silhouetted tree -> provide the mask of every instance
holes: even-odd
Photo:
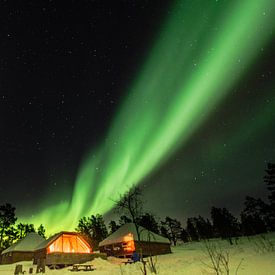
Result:
[[[37,229],[37,233],[44,238],[46,238],[45,233],[46,232],[45,227],[41,224]]]
[[[139,219],[144,213],[142,205],[143,205],[142,200],[142,193],[140,188],[138,187],[133,187],[127,192],[123,195],[120,198],[116,203],[116,211],[125,214],[120,217],[120,224],[122,225],[129,222],[133,222],[136,228],[137,233],[139,241],[140,241],[140,237],[139,222],[138,224]]]
[[[178,220],[174,219],[171,218],[167,216],[164,221],[161,221],[162,226],[167,229],[166,230],[167,238],[171,241],[169,242],[173,242],[174,245],[176,245],[178,240],[182,238],[181,237],[182,229],[181,224]]]
[[[143,267],[142,272],[146,275],[147,273],[146,262],[143,261],[143,256],[141,240],[141,232],[140,227],[138,222],[140,217],[144,214],[142,197],[142,192],[140,188],[135,186],[130,189],[125,194],[121,195],[118,201],[116,201],[116,206],[115,211],[119,213],[122,213],[127,217],[133,222],[136,229],[138,241],[138,253],[140,254],[141,258],[141,262],[143,263]]]
[[[17,219],[15,216],[15,207],[8,203],[7,203],[3,205],[0,205],[0,249],[6,247],[3,247],[3,242],[5,234],[5,232],[10,226],[14,225]]]
[[[200,239],[208,239],[213,237],[213,228],[209,220],[207,219],[206,221],[202,216],[198,216],[198,218],[194,218],[195,227]]]
[[[275,164],[271,163],[268,163],[267,167],[266,171],[265,169],[266,175],[264,177],[264,182],[266,182],[268,190],[270,191],[269,199],[271,206],[275,208]]]
[[[85,238],[92,246],[95,249],[99,248],[98,247],[99,242],[106,238],[108,234],[106,226],[103,219],[103,216],[99,214],[95,215],[91,215],[90,217],[84,217],[79,220],[78,227],[77,225],[76,231],[81,233]]]
[[[195,219],[193,218],[188,218],[187,221],[187,225],[186,230],[189,236],[192,241],[198,241],[199,239],[199,235],[197,231],[196,226]]]
[[[147,229],[157,234],[159,234],[159,227],[157,222],[155,218],[152,214],[146,213],[139,217],[138,222],[140,226],[142,226]]]
[[[239,234],[239,225],[237,219],[225,208],[220,208],[212,207],[211,212],[211,216],[213,223],[213,227],[217,234],[221,237],[228,240],[231,245],[233,244],[232,239],[232,237],[238,236]]]
[[[110,230],[110,234],[111,234],[118,230],[120,226],[121,225],[117,225],[115,221],[111,220],[109,223],[109,226],[108,226]]]
[[[160,234],[164,237],[170,240],[169,237],[168,230],[166,226],[161,225],[160,228]]]
[[[242,231],[245,236],[248,236],[263,233],[267,232],[267,229],[265,224],[263,220],[258,216],[244,215],[246,214],[241,213],[241,225]]]
[[[256,199],[252,197],[247,196],[244,203],[245,206],[243,211],[241,213],[241,224],[242,230],[244,235],[251,235],[263,233],[267,232],[268,227],[270,223],[269,218],[269,210],[270,206],[268,205],[260,199]]]
[[[83,217],[79,220],[77,228],[75,230],[83,235],[88,240],[89,244],[92,244],[91,233],[90,234],[91,228],[91,223],[90,219],[86,217]]]
[[[181,232],[180,239],[184,242],[189,242],[189,236],[186,230],[183,228]]]
[[[119,220],[119,225],[121,226],[127,223],[131,223],[132,221],[130,218],[125,215],[122,215]]]
[[[18,237],[19,239],[24,238],[28,233],[35,232],[35,229],[33,224],[29,224],[19,223],[18,225],[17,223]]]
[[[98,248],[98,244],[107,237],[108,234],[106,226],[104,222],[103,216],[99,214],[95,215],[92,215],[90,219],[91,221],[91,234],[94,244],[95,247]]]
[[[273,163],[268,163],[267,167],[266,171],[265,169],[266,174],[264,177],[264,181],[267,185],[267,189],[268,189],[270,193],[268,197],[270,204],[269,212],[268,229],[270,231],[274,231],[275,229],[275,164]]]
[[[8,247],[14,243],[14,242],[18,240],[18,230],[13,226],[8,227],[5,231],[5,238],[3,242],[3,247]]]

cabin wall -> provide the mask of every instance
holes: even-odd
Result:
[[[171,249],[170,244],[163,243],[147,242],[141,242],[142,252],[144,257],[145,256],[156,255],[167,254],[171,253]],[[136,251],[139,251],[139,246],[138,242],[135,242]]]
[[[166,254],[171,253],[171,249],[170,244],[163,243],[147,242],[141,242],[143,256],[156,255]],[[101,253],[105,253],[109,256],[122,257],[131,257],[132,253],[133,252],[125,250],[125,246],[124,243],[114,243],[116,244],[112,244],[104,246],[99,247],[99,249]],[[139,251],[139,246],[138,242],[135,241],[135,245],[136,251]]]
[[[46,255],[46,265],[54,265],[58,264],[63,265],[69,265],[78,263],[79,264],[84,263],[88,261],[92,261],[95,258],[100,257],[104,259],[107,259],[107,257],[105,253],[104,254],[98,253],[92,253],[88,254],[80,253],[51,253]]]
[[[132,254],[132,252],[129,252],[125,251],[125,249],[123,243],[114,243],[116,244],[112,244],[104,246],[99,247],[99,251],[102,253],[106,253],[107,255],[107,256],[124,257],[131,256]]]
[[[56,253],[52,253],[46,254],[46,250],[44,250],[35,253],[35,260],[36,264],[39,260],[45,260],[46,265],[50,266],[51,265],[68,265],[84,263],[98,257],[105,259],[107,259],[107,255],[104,253],[76,253],[59,253],[61,252]]]
[[[35,251],[34,254],[34,259],[33,263],[36,264],[37,264],[39,258],[40,259],[46,259],[46,249],[40,249],[42,250]]]
[[[1,264],[9,264],[22,261],[32,261],[34,257],[34,253],[32,252],[10,252],[2,255]]]

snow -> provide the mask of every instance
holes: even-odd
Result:
[[[25,237],[14,244],[2,252],[2,254],[3,254],[14,251],[35,251],[37,246],[42,242],[45,240],[45,239],[36,233],[29,233]]]
[[[275,234],[266,234],[266,242],[259,236],[249,237],[251,238],[243,237],[238,240],[237,244],[231,245],[226,241],[220,240],[211,240],[209,244],[215,245],[223,252],[227,251],[229,254],[229,262],[230,274],[234,274],[239,265],[237,275],[271,275],[275,274]],[[158,274],[166,275],[173,274],[186,274],[190,275],[211,274],[215,274],[212,269],[207,266],[210,265],[210,259],[206,252],[205,244],[202,242],[195,242],[191,243],[183,244],[172,248],[173,253],[156,257]],[[96,267],[96,270],[91,272],[80,271],[76,274],[122,275],[141,274],[141,263],[131,264],[124,265],[125,259],[121,259],[110,257],[106,260],[98,258],[94,259],[91,263]],[[51,270],[46,268],[46,275],[63,275],[75,274],[69,270],[71,267],[58,270]],[[0,275],[10,275],[14,274],[15,264],[9,265],[0,265]],[[29,267],[34,267],[31,262],[19,262],[23,265],[23,269],[28,274]],[[267,245],[271,241],[273,245]]]
[[[137,241],[138,239],[137,232],[134,223],[127,223],[121,227],[116,231],[108,237],[101,242],[100,241],[99,246],[110,245],[108,244],[119,243],[125,241],[125,236],[132,236],[133,240]],[[141,241],[148,241],[148,238],[150,238],[151,242],[165,243],[169,243],[168,239],[163,237],[148,230],[141,226],[139,226],[140,235]]]

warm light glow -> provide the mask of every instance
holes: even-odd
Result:
[[[134,242],[133,235],[134,234],[130,233],[128,234],[125,236],[124,236],[123,241],[125,244],[124,246],[123,244],[123,249],[128,252],[132,252],[135,251],[135,246]]]
[[[90,253],[91,251],[90,247],[78,236],[76,235],[62,234],[59,238],[54,241],[47,249],[47,253],[61,252],[66,253]]]
[[[133,234],[132,233],[128,233],[125,237],[124,235],[123,241],[126,242],[133,240]]]

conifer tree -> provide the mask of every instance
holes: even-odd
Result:
[[[17,219],[15,215],[15,207],[8,203],[7,203],[3,205],[0,205],[0,249],[6,247],[3,247],[3,243],[5,235],[6,230],[8,230],[10,226],[14,225]]]
[[[159,234],[159,227],[157,222],[154,216],[155,215],[153,215],[149,213],[146,213],[139,217],[138,222],[140,226],[142,226],[148,230],[153,232],[157,234]]]
[[[267,232],[267,230],[270,225],[270,206],[260,199],[256,199],[252,197],[248,196],[245,199],[244,205],[244,209],[241,213],[241,223],[242,231],[244,235],[251,235],[263,233]]]
[[[177,219],[173,219],[167,216],[164,221],[161,221],[162,226],[166,229],[167,238],[175,245],[176,245],[178,240],[182,238],[181,237],[182,229],[181,224]],[[162,231],[164,232],[163,228]]]
[[[197,241],[199,240],[199,236],[195,225],[195,221],[194,218],[188,218],[187,221],[187,225],[186,230],[189,236],[192,241]]]
[[[99,214],[95,215],[91,215],[90,217],[84,217],[80,219],[78,225],[76,229],[76,231],[82,234],[88,242],[92,245],[93,249],[97,249],[98,247],[99,242],[106,238],[108,234],[106,226],[104,222],[103,216]]]
[[[181,240],[184,242],[189,242],[189,236],[186,230],[183,228],[181,234]]]
[[[236,218],[225,208],[220,208],[212,207],[211,212],[211,216],[213,223],[213,227],[217,234],[221,237],[228,240],[231,245],[233,244],[232,239],[232,237],[238,236],[239,235],[240,227]]]
[[[267,189],[271,192],[270,193],[269,197],[268,197],[272,207],[275,209],[275,164],[271,163],[268,163],[267,167],[266,171],[265,169],[266,175],[264,177],[264,181],[267,185]]]
[[[194,218],[195,226],[200,239],[208,239],[213,237],[213,228],[209,220],[207,219],[206,221],[202,216],[198,216],[198,218]]]
[[[111,234],[118,230],[120,226],[114,221],[112,220],[110,221],[108,226],[110,230],[110,234]]]
[[[46,238],[45,233],[46,232],[45,228],[41,223],[40,225],[37,229],[37,233],[44,238]]]

